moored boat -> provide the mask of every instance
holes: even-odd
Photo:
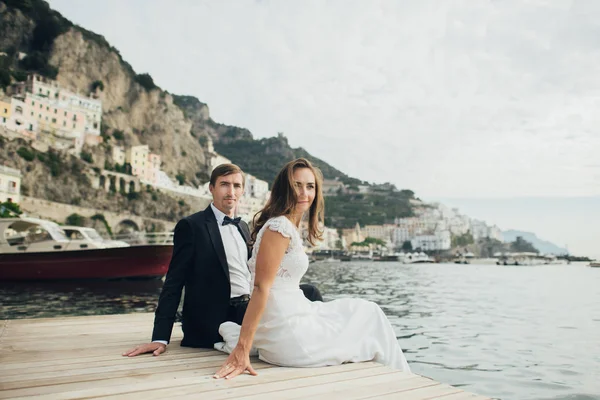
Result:
[[[123,244],[107,242],[101,245],[89,243],[83,248],[81,241],[70,241],[60,226],[54,222],[33,218],[21,217],[0,219],[0,280],[46,280],[69,279],[109,279],[132,278],[160,278],[166,274],[172,252],[172,245],[152,245],[117,247]]]

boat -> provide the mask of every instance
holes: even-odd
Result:
[[[79,240],[73,241],[69,240],[61,226],[51,221],[27,217],[0,219],[0,280],[47,280],[70,279],[120,279],[125,278],[148,279],[161,278],[166,274],[172,253],[173,245],[150,245],[111,247],[110,242],[102,247],[82,247],[85,243]]]
[[[474,258],[469,260],[469,264],[480,265],[497,265],[498,261],[498,258],[492,257],[488,257],[486,258]]]
[[[352,261],[352,255],[349,253],[345,253],[340,256],[340,261],[347,262]]]
[[[121,240],[106,240],[94,229],[89,227],[71,226],[59,226],[63,231],[70,242],[69,245],[69,249],[76,249],[99,248],[126,247],[131,245]]]
[[[174,232],[127,232],[115,236],[115,239],[120,242],[126,243],[130,245],[155,244],[173,245],[174,236]]]
[[[595,267],[600,268],[600,262],[590,262],[589,266],[591,267]]]
[[[560,264],[564,264],[566,260],[558,259],[555,255],[547,254],[542,254],[531,252],[516,252],[512,253],[497,253],[493,255],[498,257],[496,264],[501,265],[528,266],[551,265]]]
[[[386,254],[382,255],[378,258],[374,259],[374,261],[391,262],[402,262],[403,260],[403,255],[401,255],[397,253],[389,253],[391,254]]]
[[[339,260],[344,262],[351,261],[373,261],[373,252],[370,250],[366,251],[356,251],[343,253],[338,256]]]
[[[475,255],[470,252],[468,252],[463,254],[461,253],[457,253],[454,259],[454,263],[457,264],[470,264],[473,259],[474,259]]]
[[[314,261],[327,262],[339,262],[341,257],[344,253],[340,250],[323,249],[325,250],[314,250],[310,256]]]
[[[407,253],[404,259],[404,263],[407,264],[433,263],[436,262],[428,256],[428,255],[423,252],[416,252],[414,253]]]

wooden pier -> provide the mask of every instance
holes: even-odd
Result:
[[[255,359],[253,365],[259,376],[242,375],[230,381],[212,379],[213,375],[226,358],[225,354],[215,351],[180,347],[181,331],[178,325],[173,332],[172,342],[165,353],[157,357],[145,355],[130,358],[121,356],[122,352],[149,339],[154,314],[136,314],[0,321],[0,399],[38,398],[55,399],[103,398],[178,399],[322,399],[398,399],[411,400],[432,399],[455,400],[490,400],[486,397],[475,395],[421,376],[403,373],[375,363],[360,363],[321,368],[289,368],[275,367]]]

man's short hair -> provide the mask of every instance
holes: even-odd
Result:
[[[245,186],[245,176],[243,172],[240,167],[234,164],[227,163],[225,164],[220,164],[212,171],[210,179],[210,185],[215,186],[216,182],[219,177],[233,174],[238,173],[242,175],[242,185]]]

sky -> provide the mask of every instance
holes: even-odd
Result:
[[[422,200],[447,200],[477,211],[477,217],[495,222],[502,228],[535,231],[538,236],[577,251],[600,256],[600,234],[591,243],[590,236],[599,232],[600,217],[594,206],[600,204],[600,88],[600,22],[594,16],[600,14],[600,2],[593,0],[465,1],[443,0],[372,1],[330,0],[280,1],[127,0],[50,0],[50,5],[74,22],[105,37],[139,73],[149,72],[159,86],[172,93],[192,95],[207,103],[214,121],[248,128],[257,139],[283,132],[293,147],[302,147],[349,175],[373,182],[390,182],[415,191]],[[548,213],[534,219],[527,206],[498,210],[513,201],[529,204],[532,200]],[[564,221],[580,220],[582,209],[572,210],[571,204],[585,204],[590,213],[576,230]]]

